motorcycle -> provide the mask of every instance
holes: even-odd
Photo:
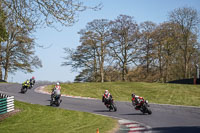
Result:
[[[56,96],[52,94],[51,97],[50,106],[56,105],[57,107],[60,106],[61,101],[62,103],[61,96],[62,95],[56,95]]]
[[[33,86],[33,84],[31,82],[29,88],[30,90]]]
[[[30,85],[31,84],[25,83],[22,84],[21,93],[26,93],[28,89],[29,87],[30,89]]]
[[[30,80],[30,85],[29,89],[30,89],[34,86],[35,82],[34,80]]]
[[[148,100],[141,99],[143,100],[140,99],[138,104],[134,106],[137,106],[135,108],[136,110],[140,110],[143,114],[148,113],[149,115],[153,113],[152,112],[150,108],[149,109],[150,105],[148,104]]]
[[[105,103],[106,107],[110,110],[108,111],[112,111],[116,112],[117,110],[116,104],[114,103],[114,99],[109,98],[111,99],[106,99],[105,97],[105,99],[106,105]]]

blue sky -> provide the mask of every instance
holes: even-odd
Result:
[[[75,72],[72,72],[70,66],[66,67],[62,67],[61,65],[64,60],[61,58],[65,56],[63,48],[66,47],[71,48],[75,48],[80,45],[79,40],[79,35],[76,33],[83,29],[84,29],[87,23],[92,21],[95,19],[104,19],[113,20],[117,18],[121,14],[133,16],[135,20],[138,24],[145,21],[150,21],[154,22],[158,24],[168,20],[168,13],[174,10],[174,9],[186,6],[188,7],[192,7],[196,9],[200,12],[200,0],[94,0],[82,0],[88,3],[88,5],[94,5],[102,1],[103,7],[100,11],[96,11],[88,10],[79,14],[79,21],[71,27],[61,27],[62,31],[60,32],[52,28],[41,28],[37,30],[34,34],[36,38],[36,42],[38,45],[49,46],[51,45],[51,47],[44,49],[36,47],[36,54],[42,61],[43,67],[39,69],[35,69],[35,72],[28,74],[21,72],[14,73],[16,75],[9,74],[8,81],[11,82],[16,82],[20,83],[34,76],[35,76],[36,80],[55,81],[69,81],[73,82],[75,77],[79,73]]]

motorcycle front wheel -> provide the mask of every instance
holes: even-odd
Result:
[[[58,107],[60,104],[59,100],[56,100],[55,103],[56,106]]]
[[[116,112],[117,110],[117,108],[115,104],[112,104],[109,109],[109,111],[113,111]]]
[[[22,87],[21,89],[21,93],[26,93],[27,89],[26,87]]]
[[[115,112],[117,111],[117,108],[115,104],[113,104],[114,113]]]
[[[147,112],[149,115],[152,114],[152,111],[148,108],[147,107]]]
[[[50,106],[54,105],[53,104],[53,100],[51,98],[50,102]]]

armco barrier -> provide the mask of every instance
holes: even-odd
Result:
[[[3,114],[14,110],[14,96],[9,96],[5,94],[0,93],[0,114]]]

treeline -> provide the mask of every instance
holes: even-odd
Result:
[[[198,34],[200,19],[198,12],[194,9],[189,7],[182,7],[184,8],[179,8],[172,11],[168,14],[168,20],[160,24],[149,21],[143,22],[139,24],[135,21],[133,17],[125,15],[119,15],[115,20],[99,19],[94,20],[88,23],[84,29],[80,30],[80,44],[76,49],[64,48],[64,50],[66,55],[62,64],[62,66],[71,65],[74,71],[78,71],[79,75],[76,76],[75,81],[91,82],[130,81],[164,82],[167,82],[173,80],[195,77],[198,65],[200,65],[200,45],[198,41]]]

